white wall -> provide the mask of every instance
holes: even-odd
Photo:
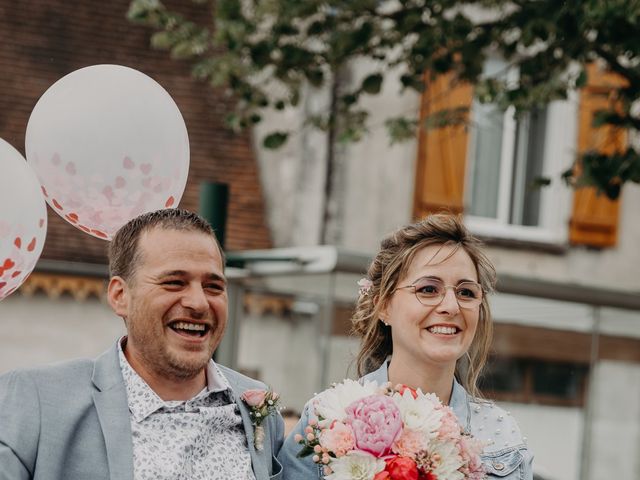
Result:
[[[626,479],[640,479],[640,365],[622,362],[603,361],[597,367],[592,378],[591,398],[592,402],[592,421],[590,425],[590,434],[591,442],[588,457],[588,480],[597,480],[605,478]]]
[[[29,297],[15,294],[1,301],[0,304],[0,373],[17,368],[36,366],[79,357],[94,357],[106,350],[125,332],[123,321],[112,313],[108,305],[93,298],[78,302],[67,296],[54,300],[39,294]]]
[[[549,480],[580,480],[580,468],[584,413],[582,409],[575,408],[517,404],[504,402],[499,405],[511,412],[518,422],[521,432],[527,439],[527,445],[534,454],[534,471],[542,475]],[[612,478],[625,478],[623,477],[608,477]]]
[[[335,244],[373,253],[377,249],[381,236],[412,219],[413,185],[417,142],[407,142],[391,146],[383,122],[388,116],[417,115],[420,97],[414,92],[400,93],[401,86],[396,75],[392,73],[383,83],[383,93],[379,96],[364,96],[362,104],[370,110],[369,133],[361,142],[339,147],[337,153],[337,175],[343,176],[337,183],[335,217],[338,224],[329,226],[335,233]],[[304,125],[305,113],[327,112],[329,100],[326,89],[321,91],[309,89],[299,108],[280,112],[269,112],[254,131],[255,145],[268,212],[268,221],[276,247],[316,245],[320,242],[319,230],[324,199],[324,178],[326,170],[327,135]],[[260,146],[262,137],[270,131],[288,129],[295,132],[284,148],[276,151],[268,151]],[[350,82],[355,86],[366,73],[375,68],[374,64],[361,62],[353,65]]]

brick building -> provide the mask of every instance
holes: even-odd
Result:
[[[131,25],[126,19],[128,0],[69,2],[59,0],[21,1],[0,0],[0,137],[25,154],[25,132],[30,114],[41,95],[62,76],[83,67],[96,64],[120,64],[142,71],[160,83],[174,99],[185,120],[190,140],[190,168],[187,186],[179,206],[191,210],[198,210],[200,182],[223,182],[229,186],[228,218],[226,228],[226,249],[231,250],[270,248],[270,234],[265,222],[263,195],[250,134],[235,134],[224,128],[223,119],[232,101],[222,92],[191,78],[188,64],[173,60],[164,52],[152,50],[149,46],[150,31]],[[0,302],[0,321],[3,331],[0,341],[0,371],[80,356],[93,356],[105,349],[123,332],[122,322],[114,315],[104,301],[107,243],[78,231],[48,208],[48,231],[45,247],[35,271],[17,292]],[[208,15],[207,6],[184,1],[180,9],[190,16]]]
[[[223,119],[232,102],[221,92],[191,78],[188,64],[170,59],[165,52],[151,50],[149,46],[149,32],[130,24],[125,17],[129,4],[128,0],[71,2],[56,0],[13,2],[2,0],[0,4],[0,136],[24,154],[24,137],[29,116],[39,97],[58,79],[75,70],[89,65],[107,63],[125,65],[141,71],[158,81],[175,100],[186,122],[190,140],[191,160],[188,181],[180,206],[192,210],[198,210],[199,184],[205,181],[229,184],[230,196],[225,246],[232,250],[270,247],[270,235],[264,220],[264,205],[250,134],[236,134],[224,128]],[[48,235],[42,256],[43,260],[66,261],[100,264],[105,262],[105,243],[73,228],[50,210]],[[191,16],[208,15],[208,6],[189,2],[180,8]]]

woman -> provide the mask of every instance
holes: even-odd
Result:
[[[361,293],[352,320],[355,333],[363,338],[357,360],[358,372],[364,380],[406,385],[412,388],[435,393],[443,403],[451,407],[465,431],[487,442],[482,458],[488,477],[509,480],[532,479],[532,457],[514,419],[508,413],[490,402],[481,400],[476,384],[487,358],[492,336],[492,322],[486,294],[493,290],[495,283],[495,269],[480,249],[480,242],[471,235],[456,216],[438,214],[400,229],[382,241],[380,250],[369,268],[367,280],[361,284]],[[302,480],[321,478],[321,469],[308,457],[296,458],[301,446],[294,441],[295,433],[301,433],[309,421],[309,405],[306,406],[299,423],[287,438],[279,456],[286,480]]]

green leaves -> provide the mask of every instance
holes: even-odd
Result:
[[[273,149],[271,150],[277,149],[283,145],[288,140],[289,133],[285,132],[275,132],[267,135],[263,140],[263,146],[268,149]]]
[[[383,75],[379,73],[375,73],[367,76],[362,82],[361,89],[365,92],[369,94],[375,95],[380,92],[383,80]]]
[[[416,119],[404,117],[394,117],[385,120],[385,124],[390,140],[391,145],[416,138],[417,127],[418,123]]]
[[[553,101],[566,98],[570,90],[589,85],[585,65],[594,61],[628,81],[625,87],[616,89],[612,97],[616,105],[594,114],[594,125],[612,126],[636,131],[640,129],[640,114],[630,108],[640,96],[640,36],[636,35],[640,22],[640,2],[625,0],[536,0],[470,0],[462,9],[456,0],[382,2],[375,0],[219,0],[211,3],[212,25],[201,20],[208,16],[188,15],[201,21],[191,21],[177,12],[167,10],[159,0],[132,0],[126,18],[151,30],[151,46],[171,52],[172,57],[192,61],[194,77],[228,88],[237,102],[231,124],[237,129],[260,121],[260,109],[267,107],[283,110],[300,102],[301,89],[307,84],[322,89],[340,72],[348,71],[354,60],[370,69],[361,81],[361,71],[340,78],[336,101],[323,112],[318,112],[304,124],[323,129],[336,128],[337,141],[357,141],[366,135],[368,112],[360,106],[362,94],[380,95],[390,72],[400,72],[398,93],[407,88],[422,93],[425,74],[453,73],[457,80],[474,83],[477,101],[495,103],[499,109],[514,107],[517,113],[544,106]],[[621,154],[586,154],[580,180],[575,179],[573,170],[566,178],[595,185],[609,196],[618,194],[625,181],[640,182],[640,155],[633,149]],[[418,103],[406,116],[387,118],[385,124],[392,143],[415,138]],[[468,112],[456,109],[438,113],[425,121],[432,128],[465,122]],[[509,70],[487,74],[483,69],[489,52],[505,61]],[[263,144],[269,149],[284,145],[290,133],[278,131],[264,137]],[[491,15],[476,14],[489,8]],[[277,85],[271,94],[266,85]]]

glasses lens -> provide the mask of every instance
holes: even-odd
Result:
[[[454,288],[456,298],[460,306],[464,308],[471,308],[480,304],[482,300],[482,289],[480,285],[474,282],[463,282],[454,287],[447,287],[441,280],[432,278],[420,278],[414,285],[416,297],[422,304],[431,306],[437,305],[443,300],[447,288]]]
[[[425,305],[437,305],[442,299],[445,292],[445,286],[443,282],[437,279],[427,278],[421,278],[414,284],[416,297],[417,297],[419,301]]]
[[[458,301],[459,305],[464,306],[472,307],[477,305],[481,303],[482,297],[482,290],[479,284],[472,282],[463,282],[456,286],[455,289],[456,298]]]

